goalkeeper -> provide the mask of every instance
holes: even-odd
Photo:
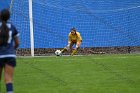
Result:
[[[72,53],[71,54],[72,56],[75,55],[80,47],[82,40],[82,38],[79,32],[77,32],[75,28],[72,28],[70,31],[70,32],[68,36],[68,44],[65,48],[64,46],[64,49],[60,51],[63,53],[66,51],[70,50]],[[72,49],[73,45],[77,45],[76,46],[74,49],[73,51],[73,47]]]

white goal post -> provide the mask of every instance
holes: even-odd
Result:
[[[31,49],[31,56],[34,57],[34,39],[33,26],[33,17],[32,4],[32,0],[29,0],[29,13],[30,27],[30,35]]]

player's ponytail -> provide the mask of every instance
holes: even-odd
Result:
[[[2,23],[0,27],[0,46],[4,45],[5,47],[7,45],[9,36],[9,28],[7,26],[7,21],[10,17],[10,13],[9,10],[5,9],[3,9],[0,14],[1,22]]]

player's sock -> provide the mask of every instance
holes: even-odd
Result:
[[[75,55],[76,54],[78,50],[76,49],[74,49],[71,54],[71,56]]]
[[[7,83],[6,85],[6,89],[7,93],[13,93],[13,84],[11,83]]]

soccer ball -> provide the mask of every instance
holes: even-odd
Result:
[[[56,56],[60,56],[61,55],[61,51],[60,50],[56,50],[55,52]]]

